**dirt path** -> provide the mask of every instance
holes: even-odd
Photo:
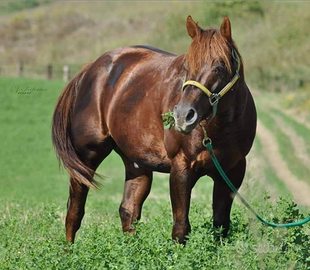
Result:
[[[278,110],[287,116],[291,118],[297,122],[305,126],[309,129],[310,129],[310,124],[306,119],[305,114],[299,113],[298,112],[298,117],[296,117],[296,110],[286,110],[282,108],[278,105],[275,105],[275,104],[271,107]]]
[[[279,179],[283,181],[292,194],[296,203],[301,204],[306,206],[310,206],[310,186],[296,178],[290,171],[286,165],[279,152],[277,142],[274,137],[272,133],[258,120],[257,127],[257,134],[260,138],[264,145],[263,149],[264,153]]]
[[[293,148],[295,156],[297,156],[304,165],[304,166],[308,167],[310,164],[310,158],[306,151],[307,147],[306,143],[302,137],[297,134],[293,128],[285,124],[283,120],[279,117],[274,115],[272,116],[276,122],[277,126],[281,129],[281,131],[289,137],[294,149]]]
[[[261,192],[257,192],[256,193],[258,187],[260,191],[266,190],[272,199],[276,199],[278,196],[277,192],[273,185],[268,181],[264,172],[267,165],[266,162],[262,158],[255,145],[254,145],[247,157],[247,170],[246,175],[247,179],[243,183],[239,191],[244,194],[251,194],[252,197],[255,196],[261,197]],[[258,186],[254,187],[256,183]],[[253,190],[256,190],[254,193]]]
[[[307,118],[307,114],[296,110],[297,109],[285,109],[277,102],[273,99],[268,96],[264,98],[264,94],[261,91],[253,89],[252,88],[252,93],[254,97],[254,100],[256,100],[257,105],[261,105],[260,107],[267,109],[269,112],[270,108],[275,109],[286,115],[287,117],[291,118],[295,121],[302,125],[303,125],[309,129],[310,129],[310,124],[309,120],[305,119]]]

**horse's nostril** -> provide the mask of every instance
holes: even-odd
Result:
[[[187,123],[192,122],[194,122],[195,121],[197,117],[196,116],[196,111],[194,109],[190,109],[186,117],[186,121]]]

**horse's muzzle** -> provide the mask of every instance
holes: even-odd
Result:
[[[175,128],[178,131],[186,135],[188,134],[194,129],[198,122],[198,114],[196,110],[192,107],[188,105],[182,105],[184,106],[177,104],[174,108]]]

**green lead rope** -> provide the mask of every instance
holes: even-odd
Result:
[[[203,143],[204,145],[209,151],[213,162],[218,171],[226,183],[235,194],[242,202],[256,217],[259,220],[263,223],[269,226],[276,227],[289,227],[300,226],[310,221],[310,217],[308,217],[300,221],[296,222],[280,224],[269,222],[264,219],[258,214],[255,211],[249,204],[241,195],[227,176],[221,166],[213,151],[212,144],[211,140],[207,137],[208,138],[205,138]]]

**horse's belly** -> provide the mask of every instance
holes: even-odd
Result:
[[[125,138],[121,139],[115,138],[117,146],[121,151],[124,154],[131,160],[135,163],[135,166],[142,168],[148,169],[154,171],[170,173],[171,162],[167,155],[165,150],[160,143],[155,140],[149,140],[145,141],[141,140],[141,137],[132,135]]]
[[[134,156],[132,157],[134,161],[136,164],[136,166],[154,171],[169,173],[171,167],[171,163],[169,159],[165,157],[163,157],[152,151],[146,151],[143,155],[139,156]]]
[[[138,166],[142,168],[148,169],[161,172],[170,172],[171,161],[168,156],[164,145],[161,122],[157,123],[150,114],[144,114],[148,115],[149,119],[146,119],[138,117],[131,117],[135,114],[127,115],[127,121],[121,123],[116,116],[115,122],[110,127],[110,132],[112,137],[120,151],[124,154]]]

